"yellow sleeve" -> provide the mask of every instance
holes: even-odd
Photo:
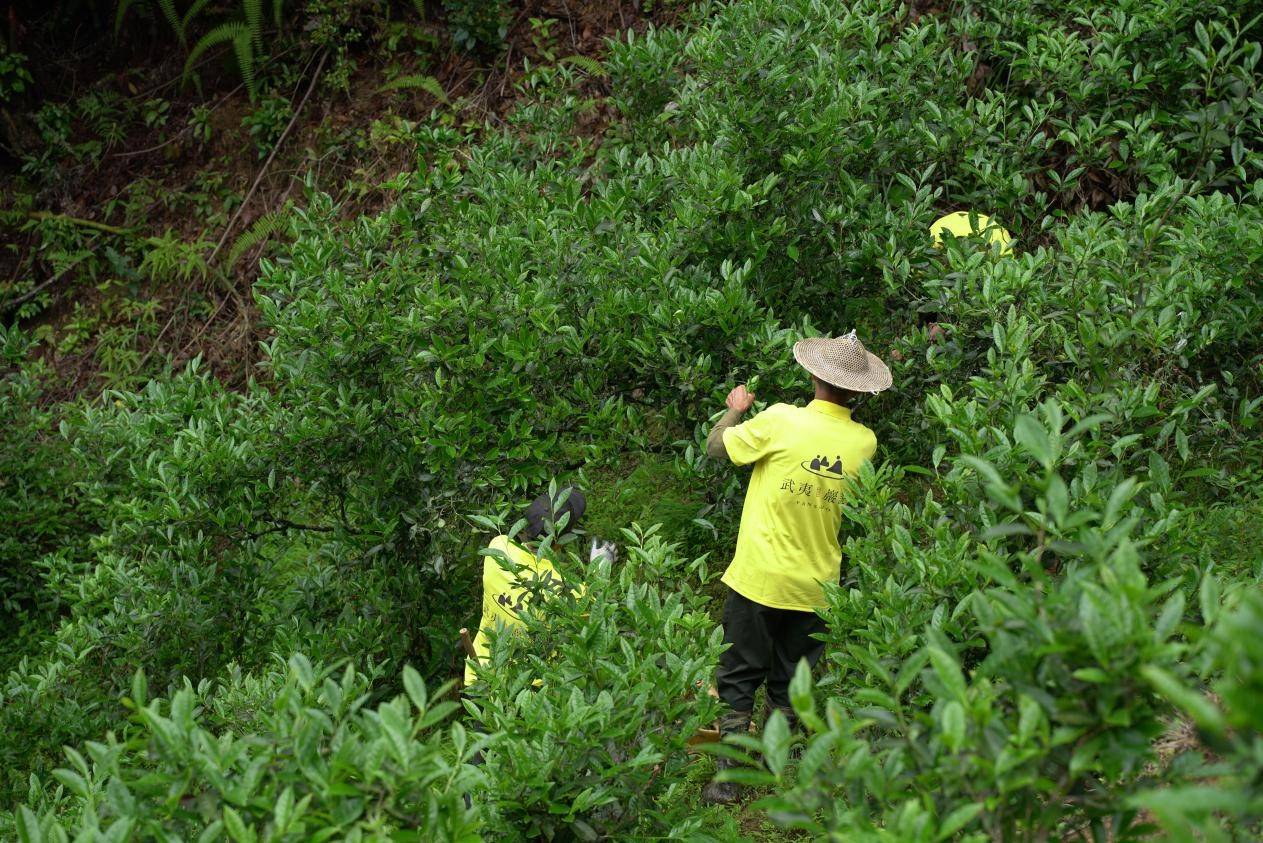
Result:
[[[875,455],[877,448],[877,440],[875,435],[869,430],[869,440],[862,456],[862,461],[865,460],[871,461]]]
[[[727,428],[723,433],[723,440],[726,452],[733,463],[740,466],[756,462],[776,449],[779,426],[775,406],[757,414],[744,423]]]

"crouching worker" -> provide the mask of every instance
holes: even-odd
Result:
[[[550,549],[541,548],[544,539],[551,535],[556,540],[577,532],[586,508],[586,498],[579,489],[572,487],[561,490],[555,502],[546,492],[535,499],[525,513],[526,526],[516,541],[506,535],[499,535],[488,544],[489,549],[503,555],[505,562],[497,555],[484,556],[482,614],[478,631],[473,641],[475,659],[466,659],[465,686],[470,686],[477,678],[476,662],[484,662],[490,651],[489,631],[498,627],[504,629],[521,626],[520,614],[531,597],[530,584],[535,580],[561,589],[562,579],[549,557]],[[612,558],[615,553],[613,544],[594,541],[590,551],[591,560],[603,554]]]
[[[813,666],[823,652],[823,643],[814,637],[826,627],[816,611],[826,605],[822,583],[839,581],[841,552],[838,537],[849,479],[877,450],[874,432],[853,419],[849,405],[859,393],[877,393],[892,385],[888,366],[865,349],[853,332],[846,337],[805,339],[794,346],[795,360],[812,375],[815,396],[805,407],[777,403],[740,424],[755,399],[744,385],[734,388],[727,397],[728,411],[708,435],[707,453],[740,466],[754,464],[745,499],[735,554],[722,579],[729,589],[722,619],[725,642],[731,646],[722,654],[717,675],[717,691],[730,710],[720,721],[721,734],[749,729],[756,692],[765,684],[769,707],[780,708],[794,724],[787,687],[801,658]],[[736,801],[740,789],[732,782],[711,782],[702,797],[713,804]],[[735,763],[722,757],[716,760],[721,770]]]

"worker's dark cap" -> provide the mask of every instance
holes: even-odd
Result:
[[[570,486],[558,491],[556,500],[551,499],[548,493],[542,494],[533,501],[526,513],[527,526],[523,532],[524,539],[533,540],[547,533],[550,524],[557,524],[568,514],[565,525],[560,529],[559,533],[569,532],[577,527],[586,509],[586,496],[576,487]]]

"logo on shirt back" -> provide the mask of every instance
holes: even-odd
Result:
[[[846,477],[840,458],[836,457],[831,461],[825,456],[818,456],[809,461],[804,460],[800,465],[805,470],[822,477],[834,479],[840,479]]]

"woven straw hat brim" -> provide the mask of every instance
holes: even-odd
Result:
[[[880,358],[864,349],[860,343],[844,338],[809,338],[797,342],[793,349],[795,360],[809,372],[822,380],[835,386],[857,392],[876,393],[889,388],[893,381],[890,370]]]

